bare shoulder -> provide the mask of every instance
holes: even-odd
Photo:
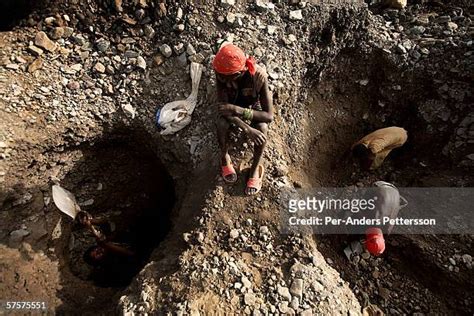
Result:
[[[262,67],[258,65],[256,65],[255,69],[256,67],[255,77],[259,77],[266,80],[268,77],[268,75],[265,69]]]
[[[256,86],[256,90],[259,91],[264,85],[268,80],[268,75],[265,69],[262,67],[258,65],[256,65],[256,71],[254,75],[254,79]]]

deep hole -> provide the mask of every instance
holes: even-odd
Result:
[[[401,101],[388,100],[375,89],[361,87],[356,80],[368,78],[372,82],[378,82],[380,86],[387,85],[384,72],[391,73],[372,56],[366,67],[353,67],[356,54],[340,55],[335,64],[334,69],[353,69],[342,73],[337,72],[314,87],[311,95],[313,100],[310,108],[318,130],[313,130],[307,142],[309,157],[303,165],[304,173],[301,179],[310,187],[337,187],[350,186],[359,183],[367,186],[378,180],[389,181],[401,187],[460,186],[471,186],[473,182],[472,176],[463,169],[452,166],[448,161],[439,159],[446,136],[441,133],[429,136],[424,133],[414,109],[409,104],[422,103],[426,97],[423,93],[415,93]],[[396,276],[389,290],[397,293],[398,297],[410,301],[413,297],[413,293],[402,290],[407,286],[420,286],[423,291],[417,302],[423,311],[437,309],[442,313],[455,312],[465,314],[472,306],[472,300],[469,306],[464,303],[470,300],[473,286],[472,279],[472,272],[467,271],[457,274],[448,272],[440,267],[436,252],[443,252],[444,256],[451,255],[449,248],[454,246],[463,253],[470,253],[469,243],[464,241],[464,236],[449,235],[435,236],[412,235],[408,236],[392,235],[386,237],[387,249],[383,257],[384,270]],[[359,236],[335,235],[315,235],[314,237],[322,254],[332,260],[332,264],[351,285],[362,305],[369,297],[370,303],[375,303],[384,309],[396,308],[404,312],[413,312],[413,306],[396,305],[395,300],[383,301],[378,294],[376,285],[371,291],[370,285],[387,284],[372,276],[372,261],[366,261],[366,266],[354,265],[345,257],[343,250],[347,244]],[[379,169],[371,172],[362,172],[348,150],[353,143],[365,135],[377,129],[394,125],[401,126],[408,130],[409,139],[404,146],[393,151]],[[384,107],[379,106],[378,100],[386,102]],[[426,163],[429,167],[422,167],[420,162]],[[412,267],[423,267],[422,272]],[[430,299],[434,300],[427,304]]]
[[[18,0],[0,0],[0,31],[8,31],[10,30],[21,22],[21,20],[25,18],[36,9],[43,5],[46,1]]]
[[[135,139],[126,138],[104,141],[81,149],[82,156],[61,184],[75,194],[77,200],[82,204],[81,209],[88,212],[94,217],[106,219],[116,227],[109,236],[112,241],[126,244],[137,255],[132,257],[122,256],[112,256],[97,268],[84,261],[83,256],[87,249],[97,244],[91,233],[78,224],[73,224],[68,240],[64,240],[63,265],[71,273],[63,273],[63,289],[61,294],[65,309],[70,309],[86,301],[91,293],[79,293],[74,285],[82,281],[81,287],[95,292],[100,288],[105,288],[103,294],[96,294],[90,308],[106,309],[110,302],[111,294],[126,286],[147,262],[151,253],[166,236],[170,229],[170,214],[175,202],[174,182],[153,152]],[[108,231],[107,225],[102,225],[103,230]]]

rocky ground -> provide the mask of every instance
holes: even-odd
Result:
[[[472,7],[462,1],[411,3],[403,10],[377,6],[369,8],[363,2],[316,3],[297,1],[253,1],[248,4],[227,0],[214,3],[163,4],[146,1],[58,1],[40,6],[14,27],[0,33],[1,94],[0,237],[2,256],[1,299],[30,299],[47,301],[51,312],[70,313],[81,309],[86,314],[108,313],[191,314],[361,314],[363,308],[379,309],[388,314],[473,314],[472,236],[390,236],[386,253],[377,259],[365,253],[349,262],[341,252],[346,239],[340,236],[290,236],[279,234],[279,194],[287,187],[369,185],[375,180],[387,180],[401,186],[472,186],[473,149],[472,76],[473,72]],[[238,183],[227,187],[218,176],[217,146],[214,125],[212,58],[223,41],[233,41],[255,57],[268,72],[277,115],[270,129],[270,143],[265,153],[266,165],[265,188],[256,199],[242,195],[252,146],[240,133],[235,133],[232,155],[240,170]],[[157,226],[159,245],[154,244],[129,286],[102,288],[85,279],[76,250],[88,243],[89,239],[51,204],[51,184],[58,182],[76,194],[83,209],[125,224],[133,222],[134,214],[160,204],[164,196],[175,196],[170,218],[172,225]],[[369,174],[359,172],[343,155],[352,143],[370,130],[391,125],[406,127],[411,141],[379,171]],[[199,93],[199,102],[190,125],[173,136],[161,136],[155,122],[156,109],[168,102],[186,97],[190,91],[189,62],[199,62],[205,66]],[[149,189],[156,184],[162,189]]]

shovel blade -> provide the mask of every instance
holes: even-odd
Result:
[[[62,212],[74,219],[80,210],[79,206],[78,206],[76,201],[74,195],[70,192],[58,185],[53,185],[52,190],[53,200],[58,209]]]

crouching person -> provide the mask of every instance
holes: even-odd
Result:
[[[268,87],[268,77],[264,69],[257,65],[252,57],[247,57],[241,49],[231,43],[220,48],[214,59],[213,66],[216,75],[218,103],[217,107],[219,114],[217,125],[217,131],[220,150],[221,170],[223,179],[229,183],[234,183],[237,179],[237,175],[228,151],[228,144],[229,130],[231,126],[239,126],[254,143],[254,154],[249,177],[245,191],[246,195],[255,195],[261,190],[264,172],[263,159],[263,154],[267,141],[268,124],[273,120],[273,108],[272,97]]]

